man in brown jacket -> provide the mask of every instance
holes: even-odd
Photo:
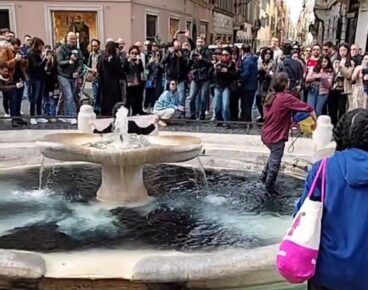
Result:
[[[10,114],[13,119],[13,123],[20,125],[26,124],[26,122],[20,118],[21,103],[22,101],[24,86],[23,82],[27,80],[27,76],[26,71],[27,61],[23,59],[20,53],[20,40],[16,38],[12,38],[10,41],[10,46],[6,47],[0,48],[0,62],[4,63],[9,70],[7,78],[8,79],[7,83],[15,85],[15,88],[8,90],[3,90],[4,102],[7,101],[10,103]]]

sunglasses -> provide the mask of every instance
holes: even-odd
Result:
[[[138,55],[138,53],[136,52],[131,52],[131,55]]]
[[[98,45],[91,45],[91,47],[98,47]]]
[[[320,51],[320,49],[318,48],[314,48],[313,51]]]

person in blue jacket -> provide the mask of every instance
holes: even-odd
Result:
[[[251,46],[245,43],[242,47],[242,61],[240,73],[240,80],[242,85],[241,106],[241,115],[240,120],[248,122],[252,122],[252,109],[255,97],[256,92],[258,87],[258,57],[251,52]]]
[[[368,109],[356,109],[345,114],[335,128],[334,135],[338,151],[333,157],[328,158],[326,174],[326,197],[322,222],[321,244],[314,278],[308,284],[308,290],[363,290],[368,289]],[[306,181],[304,193],[296,207],[297,212],[305,200],[320,164],[318,161],[313,167]],[[321,180],[319,180],[317,189],[311,199],[321,200]]]

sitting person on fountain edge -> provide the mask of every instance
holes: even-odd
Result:
[[[316,115],[312,107],[300,100],[291,94],[286,92],[289,88],[290,81],[286,73],[279,73],[274,76],[272,87],[273,91],[266,98],[264,104],[264,114],[265,118],[262,130],[261,138],[263,143],[268,147],[271,152],[261,176],[261,181],[265,183],[268,193],[272,194],[276,194],[275,185],[284,151],[286,142],[288,141],[290,127],[291,125],[293,112],[308,112],[315,122],[317,118]]]
[[[154,124],[150,124],[149,126],[145,127],[140,127],[135,121],[129,120],[128,121],[128,132],[129,134],[148,135],[152,133],[156,128],[155,123],[159,122],[157,117]],[[93,133],[101,134],[112,133],[113,131],[115,120],[108,126],[108,127],[100,131],[96,129],[93,130]],[[117,103],[114,105],[112,113],[115,118],[118,111],[124,104],[121,102]]]
[[[173,80],[171,80],[169,84],[169,89],[163,92],[159,98],[155,103],[153,113],[158,116],[160,120],[159,123],[160,126],[167,126],[167,124],[163,121],[161,120],[168,120],[174,117],[176,112],[181,112],[181,113],[185,112],[183,107],[179,105],[179,101],[178,97],[176,93],[177,89],[177,82]]]

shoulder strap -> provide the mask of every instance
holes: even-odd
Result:
[[[326,158],[321,161],[321,162],[318,170],[314,178],[313,182],[311,186],[308,194],[308,198],[310,198],[315,191],[317,184],[318,181],[320,177],[322,178],[321,201],[324,202],[326,194],[325,192],[326,188],[326,172],[327,158]]]

